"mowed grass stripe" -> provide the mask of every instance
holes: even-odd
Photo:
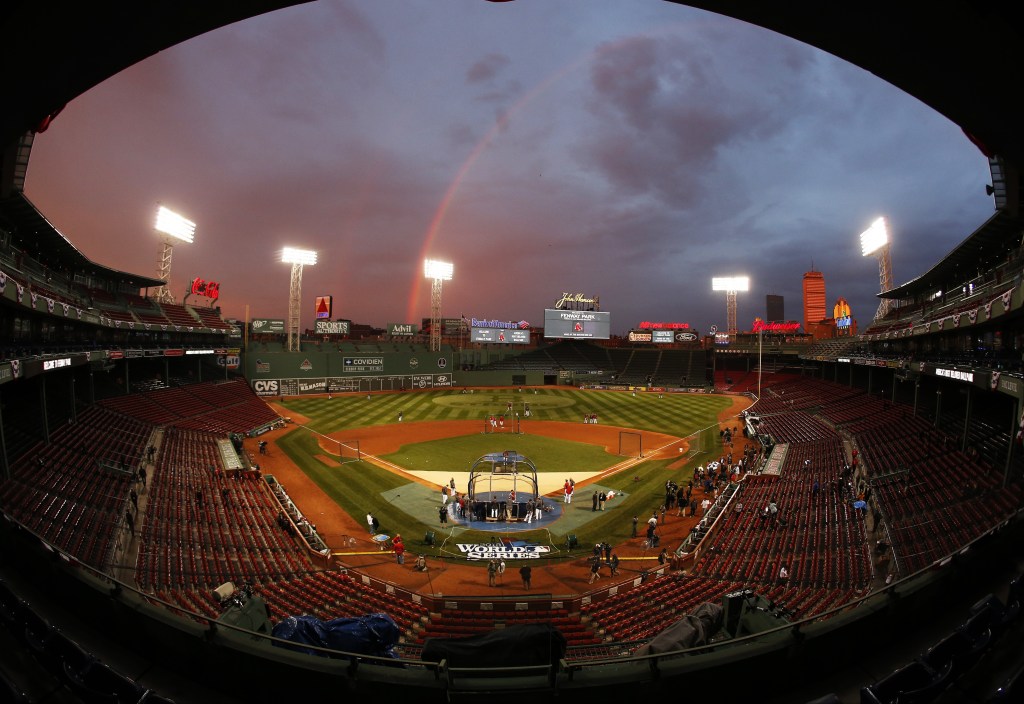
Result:
[[[415,470],[467,472],[475,461],[484,455],[494,452],[495,442],[491,436],[477,434],[403,445],[399,450],[383,458],[408,469]],[[538,472],[562,473],[563,467],[570,465],[594,471],[606,469],[621,461],[621,457],[608,453],[602,448],[592,444],[533,435],[523,435],[515,437],[516,451],[535,462]],[[460,491],[464,491],[466,487],[459,487]],[[542,457],[542,461],[535,460]]]
[[[331,399],[293,399],[287,404],[298,412],[315,419],[310,426],[322,432],[332,432],[348,427],[362,427],[396,422],[398,412],[403,411],[406,420],[484,420],[488,414],[507,414],[507,401],[514,402],[513,418],[516,411],[522,413],[523,403],[531,403],[532,419],[581,422],[585,413],[598,413],[599,423],[647,429],[670,434],[685,435],[702,426],[707,418],[707,405],[726,407],[728,399],[710,396],[670,395],[659,399],[655,394],[642,392],[635,397],[628,392],[600,391],[581,391],[574,389],[544,389],[540,393],[505,391],[462,395],[457,391],[430,391],[372,395],[369,401],[362,394]],[[443,405],[436,400],[453,394],[463,396],[468,405],[460,406]],[[558,405],[546,406],[546,399],[555,399]]]
[[[600,423],[680,435],[714,424],[719,411],[731,401],[727,398],[698,395],[656,397],[612,392],[580,391],[576,389],[541,389],[539,393],[510,391],[498,392],[479,391],[456,399],[457,390],[375,395],[368,402],[364,395],[317,399],[292,399],[285,405],[310,418],[310,427],[325,432],[396,422],[398,410],[403,410],[407,419],[479,419],[482,423],[488,408],[497,413],[505,412],[508,399],[520,407],[525,400],[534,411],[533,420],[562,420],[580,423],[585,412],[598,412]],[[277,441],[288,456],[361,526],[368,510],[377,514],[386,532],[416,535],[436,526],[426,523],[384,498],[384,494],[404,486],[409,480],[363,461],[329,468],[314,457],[322,453],[310,431],[297,429]],[[634,513],[644,519],[663,501],[664,483],[669,475],[685,482],[698,462],[672,473],[664,469],[673,459],[645,462],[630,472],[602,479],[601,485],[613,488],[622,494],[602,516],[586,516],[586,522],[566,522],[566,528],[557,523],[552,526],[552,542],[563,543],[567,531],[575,533],[583,546],[606,539],[617,542],[628,537]],[[533,458],[541,468],[558,466],[557,471],[568,475],[594,468],[579,452],[570,452],[553,463],[541,455]],[[411,446],[407,450],[425,453],[433,467],[443,464],[430,447]],[[483,542],[491,536],[471,531],[459,540]],[[467,467],[479,454],[468,457],[453,457],[450,465]],[[709,449],[716,457],[721,448],[715,432]],[[588,502],[578,510],[590,515]],[[486,447],[492,451],[490,435]]]

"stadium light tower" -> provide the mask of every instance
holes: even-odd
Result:
[[[727,301],[727,326],[729,335],[736,335],[738,331],[737,322],[737,292],[742,291],[744,292],[749,291],[749,277],[713,277],[712,284],[713,291],[726,291]]]
[[[158,278],[162,283],[153,296],[156,300],[162,303],[174,303],[174,298],[169,288],[172,257],[174,240],[190,243],[194,242],[195,223],[164,207],[159,206],[154,228],[161,236],[161,244],[158,263]]]
[[[301,305],[301,279],[304,265],[316,265],[317,253],[313,251],[284,247],[281,262],[292,264],[290,283],[287,328],[287,352],[300,352],[300,337],[299,333]]]
[[[880,292],[883,293],[894,288],[892,269],[890,241],[886,222],[883,217],[879,217],[860,236],[863,257],[873,256],[878,259]],[[882,298],[873,320],[878,320],[884,317],[890,311],[892,303],[891,299]]]
[[[453,275],[453,263],[427,259],[424,263],[424,271],[425,277],[432,280],[431,297],[431,320],[430,349],[435,352],[440,350],[441,336],[441,305],[442,281],[451,280]]]

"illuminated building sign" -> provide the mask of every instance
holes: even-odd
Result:
[[[599,298],[589,298],[581,293],[575,293],[563,292],[561,297],[555,302],[554,309],[563,309],[573,307],[595,307],[598,303]]]
[[[673,344],[677,338],[676,335],[693,335],[695,340],[696,336],[692,333],[678,333],[672,330],[651,330],[652,342],[659,344]]]
[[[752,332],[778,332],[782,333],[789,332],[795,332],[799,330],[800,326],[800,322],[766,322],[759,318],[754,321],[752,328]]]
[[[852,314],[850,307],[845,298],[839,297],[835,305],[833,311],[833,318],[837,319],[844,318],[850,318]]]
[[[513,321],[508,321],[481,319],[472,318],[470,322],[471,327],[476,328],[516,329],[527,330],[531,327],[529,321],[521,320],[517,322]]]
[[[658,322],[644,321],[638,324],[638,329],[647,330],[645,329],[676,330],[686,330],[690,329],[690,323],[672,322]]]
[[[42,367],[43,371],[47,371],[59,368],[71,366],[72,363],[70,358],[62,358],[58,359],[43,360]]]
[[[849,316],[842,317],[836,318],[836,324],[837,328],[849,328],[852,324],[852,318]]]
[[[948,378],[961,381],[969,382],[973,383],[974,379],[974,372],[937,368],[935,372],[936,376]]]
[[[315,300],[315,317],[317,320],[328,319],[332,318],[333,296],[318,296]]]
[[[219,282],[210,281],[206,281],[201,278],[197,277],[192,280],[190,292],[193,294],[202,296],[213,299],[219,298]]]
[[[652,332],[648,331],[639,331],[633,330],[628,333],[628,340],[631,342],[653,342],[653,337]]]
[[[728,345],[730,342],[730,337],[728,333],[714,333],[715,345]]]

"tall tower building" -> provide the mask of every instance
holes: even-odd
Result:
[[[784,303],[784,298],[782,295],[768,294],[766,297],[766,322],[785,322]]]
[[[816,271],[805,272],[803,279],[803,300],[804,308],[803,323],[805,332],[811,330],[812,325],[818,323],[826,318],[826,302],[825,281],[822,272]]]

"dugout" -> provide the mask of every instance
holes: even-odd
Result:
[[[517,521],[526,519],[527,504],[539,497],[536,465],[530,459],[514,450],[486,454],[474,461],[470,469],[468,489],[468,496],[472,503],[472,520],[491,521]]]

